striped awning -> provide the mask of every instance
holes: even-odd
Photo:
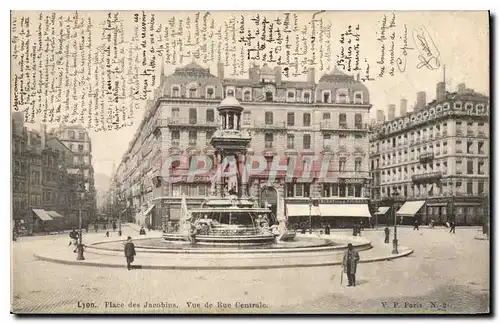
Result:
[[[41,209],[33,209],[33,211],[38,217],[40,219],[43,221],[46,221],[53,220],[53,218],[49,216],[49,215],[45,210]]]

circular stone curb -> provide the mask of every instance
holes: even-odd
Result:
[[[238,269],[242,270],[263,269],[292,268],[320,267],[329,266],[333,266],[342,264],[341,260],[340,261],[328,262],[308,264],[270,265],[262,265],[220,266],[193,266],[171,265],[134,265],[133,269],[144,269],[167,270],[221,270]],[[35,259],[45,261],[62,264],[71,265],[118,268],[125,268],[125,265],[121,264],[111,263],[93,262],[84,260],[82,261],[58,259],[41,255],[34,253]],[[407,256],[413,253],[413,249],[408,249],[400,254],[365,259],[358,262],[363,263],[367,263],[381,261],[387,261]],[[404,249],[406,248],[402,247],[400,248]]]

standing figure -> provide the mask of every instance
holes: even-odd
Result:
[[[355,224],[353,224],[353,236],[357,236],[358,232],[357,225]]]
[[[131,263],[135,262],[134,261],[134,258],[136,254],[135,247],[130,236],[127,238],[127,242],[124,247],[124,252],[126,259],[127,265],[127,269],[130,270],[131,270]]]
[[[113,231],[116,231],[117,225],[115,224],[117,223],[113,221],[112,225]]]
[[[328,224],[326,224],[325,229],[325,235],[330,235],[330,225]]]
[[[413,230],[419,230],[419,221],[416,219],[414,222],[414,226]]]
[[[384,230],[385,236],[384,244],[385,242],[386,244],[389,243],[390,229],[386,226]]]
[[[73,252],[76,253],[77,242],[78,240],[79,234],[75,231],[77,230],[73,229],[72,232],[70,232],[69,236],[71,240],[68,246],[73,245],[75,246],[75,248]]]
[[[106,231],[105,236],[108,237],[109,237],[109,231]]]
[[[98,223],[96,223],[98,222],[94,223],[94,227],[96,234],[98,231]]]
[[[348,245],[348,249],[345,253],[343,259],[343,265],[344,271],[347,275],[349,283],[348,286],[356,286],[356,282],[355,277],[357,265],[358,261],[360,260],[359,253],[353,249],[353,246],[350,242]]]
[[[455,226],[456,226],[454,221],[451,221],[450,224],[450,229],[449,233],[455,233]]]

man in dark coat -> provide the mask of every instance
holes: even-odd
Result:
[[[330,225],[328,224],[326,224],[325,229],[325,235],[330,235]]]
[[[416,219],[414,222],[414,226],[413,230],[419,230],[419,221]]]
[[[349,283],[348,286],[356,286],[356,282],[355,277],[357,265],[358,261],[360,260],[359,253],[353,249],[353,246],[350,242],[348,245],[348,249],[345,253],[343,259],[343,265],[344,271],[347,275]]]
[[[133,263],[134,259],[135,254],[136,256],[135,247],[130,236],[127,238],[127,242],[124,247],[124,252],[126,259],[127,265],[127,269],[130,270],[131,270],[131,263]]]
[[[358,233],[357,224],[354,224],[353,227],[353,236],[357,236]]]
[[[386,244],[389,243],[390,229],[387,227],[386,226],[384,230],[385,236],[384,244],[385,242]]]

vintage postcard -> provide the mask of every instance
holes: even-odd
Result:
[[[215,314],[490,314],[490,267],[490,16],[485,11],[11,11],[11,231],[11,312],[17,314]]]

